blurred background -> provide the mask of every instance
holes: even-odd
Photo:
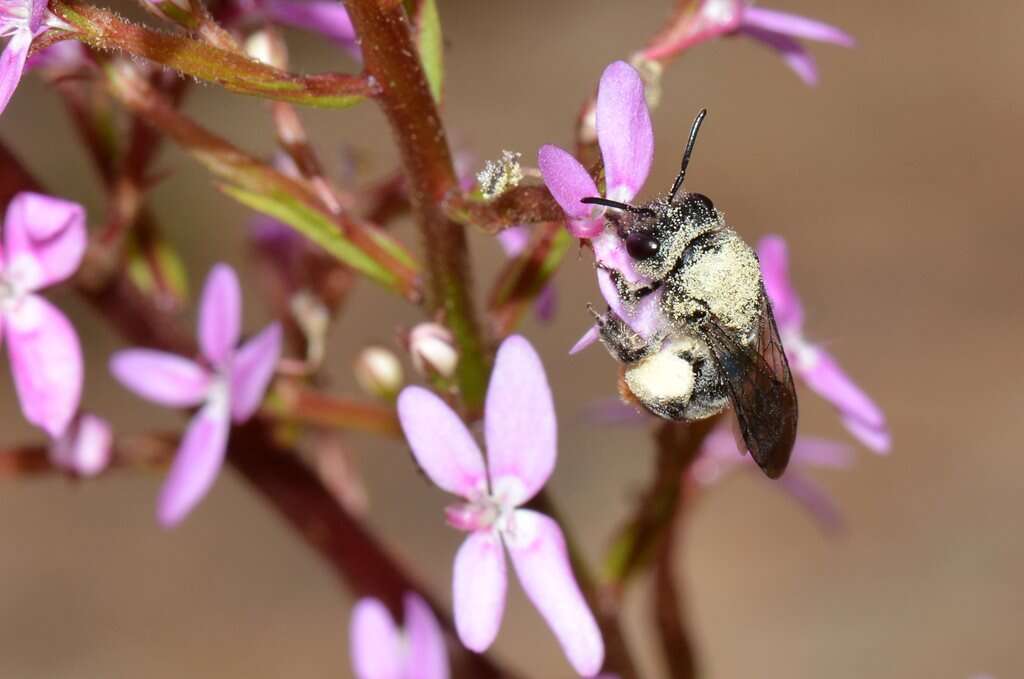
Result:
[[[708,193],[748,241],[776,232],[790,241],[793,280],[805,299],[808,336],[825,344],[888,414],[896,443],[888,458],[859,449],[853,470],[816,475],[843,509],[846,532],[828,537],[790,500],[755,474],[740,474],[701,497],[685,523],[679,574],[707,676],[812,679],[965,677],[985,671],[1001,679],[1024,676],[1020,624],[1024,603],[1020,357],[1024,326],[1020,303],[1022,234],[1019,158],[1024,132],[1019,35],[1024,5],[1010,0],[866,3],[831,0],[777,0],[767,5],[836,24],[858,38],[857,49],[811,46],[821,68],[821,86],[808,89],[771,53],[749,40],[732,39],[701,46],[668,69],[655,119],[656,155],[646,195],[665,190],[673,179],[692,116],[701,106],[711,109],[688,179],[689,189]],[[80,484],[56,477],[2,485],[0,501],[0,677],[240,677],[343,678],[351,675],[347,651],[349,599],[323,563],[232,473],[224,473],[208,498],[177,531],[160,531],[153,516],[160,475],[125,471]],[[637,49],[670,11],[672,2],[464,2],[440,0],[447,59],[445,118],[455,140],[482,160],[517,149],[531,165],[541,143],[570,144],[575,115],[606,64]],[[591,559],[599,556],[649,475],[652,450],[644,428],[597,428],[580,420],[579,411],[596,396],[613,396],[616,367],[599,347],[570,359],[565,352],[587,325],[586,302],[599,300],[590,259],[570,255],[557,277],[561,309],[549,326],[528,320],[523,330],[540,350],[551,378],[560,418],[560,461],[550,486]],[[443,524],[445,497],[416,473],[398,442],[352,438],[370,495],[369,523],[448,600],[451,558],[462,536]],[[232,261],[249,277],[247,329],[267,321],[243,246],[247,213],[211,188],[205,171],[171,148],[160,164],[175,173],[153,193],[153,205],[185,256],[195,290],[213,261]],[[53,94],[28,77],[0,122],[0,132],[53,191],[82,202],[100,219],[102,194]],[[53,295],[78,325],[89,355],[85,404],[127,432],[182,425],[178,418],[123,391],[106,375],[106,359],[121,344],[92,312],[64,290]],[[376,110],[366,105],[345,112],[303,112],[318,144],[338,174],[348,153],[364,177],[384,176],[394,167],[391,137]],[[363,284],[330,340],[330,390],[352,393],[351,357],[369,341],[391,342],[397,327],[418,320],[414,310]],[[532,677],[570,677],[572,670],[515,584],[495,654]],[[191,92],[186,110],[247,149],[270,153],[274,137],[262,103],[202,85]],[[628,596],[627,631],[650,678],[661,672],[648,624],[649,590],[642,582]],[[307,36],[293,35],[294,67],[312,71],[352,67],[335,49]],[[802,391],[800,432],[850,441],[829,406]],[[39,440],[17,411],[10,380],[0,380],[4,444]],[[485,290],[502,257],[495,241],[473,234],[479,289]],[[405,224],[398,233],[415,245],[415,233]]]

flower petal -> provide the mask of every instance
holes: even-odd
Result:
[[[417,594],[410,592],[404,596],[404,625],[408,642],[408,651],[406,658],[404,679],[449,679],[449,665],[443,632],[429,605]]]
[[[445,491],[469,498],[486,489],[486,474],[483,458],[476,443],[462,421],[442,399],[422,387],[409,386],[400,393],[397,404],[400,423],[417,462],[432,481]]]
[[[361,58],[354,27],[346,10],[341,3],[303,0],[267,0],[262,4],[267,16],[277,23],[319,34],[335,42],[356,58]]]
[[[83,207],[76,203],[38,193],[22,192],[15,196],[8,207],[4,223],[5,258],[8,273],[22,290],[36,290],[64,280],[77,270],[85,250],[86,242],[85,212]]]
[[[84,477],[94,476],[105,469],[111,458],[113,437],[111,428],[107,420],[85,412],[65,432],[62,436],[53,442],[50,451],[51,460],[57,466]]]
[[[854,463],[853,450],[846,444],[822,438],[799,436],[796,441],[792,453],[792,462],[797,464],[836,469],[847,469]]]
[[[649,173],[654,151],[653,130],[644,94],[644,84],[636,70],[626,62],[617,61],[607,67],[601,77],[598,92],[596,110],[596,127],[604,164],[608,198],[627,203],[640,191]]]
[[[516,257],[524,251],[529,242],[530,234],[530,230],[526,225],[521,224],[511,226],[501,231],[497,234],[497,238],[506,256],[510,257]]]
[[[513,516],[515,537],[506,541],[515,571],[528,597],[551,628],[575,670],[584,677],[593,676],[601,669],[604,656],[603,642],[595,620],[580,591],[571,568],[563,535],[556,522],[545,515],[529,510],[518,509]]]
[[[229,414],[226,402],[219,400],[212,400],[193,417],[183,438],[158,500],[157,514],[159,522],[166,527],[171,527],[179,523],[205,495],[213,484],[222,465],[225,456],[229,429]]]
[[[4,111],[19,83],[23,73],[29,49],[33,38],[33,33],[29,30],[20,29],[15,31],[0,57],[0,114]]]
[[[387,608],[378,599],[365,598],[358,601],[353,608],[350,626],[350,653],[356,679],[403,679],[403,661],[400,634]]]
[[[215,365],[219,366],[224,365],[232,354],[239,340],[241,317],[241,292],[237,275],[231,267],[225,264],[218,264],[213,267],[206,280],[202,294],[199,312],[199,341],[203,355]]]
[[[592,325],[569,350],[569,355],[575,355],[591,345],[598,340],[600,336],[600,332],[597,325]]]
[[[558,308],[558,294],[557,289],[553,284],[549,283],[540,292],[536,298],[534,304],[534,310],[538,320],[546,323],[552,321]]]
[[[649,339],[663,324],[660,303],[662,293],[661,289],[644,297],[631,308],[623,304],[608,272],[602,268],[597,271],[599,287],[608,306],[640,335]],[[609,229],[592,241],[596,260],[604,266],[618,271],[626,281],[633,283],[644,283],[649,281],[637,272],[621,239]]]
[[[856,44],[854,38],[837,27],[809,18],[780,11],[761,8],[756,6],[745,9],[741,23],[745,26],[751,26],[774,33],[781,34],[794,38],[799,38],[834,44],[846,47],[852,47]]]
[[[240,423],[249,419],[260,405],[274,372],[281,353],[282,331],[280,324],[272,323],[242,346],[234,356],[231,372],[231,399],[232,418],[235,423]]]
[[[63,434],[79,406],[83,379],[83,362],[79,339],[73,327],[64,314],[46,300],[36,295],[27,295],[16,310],[8,312],[5,317],[12,371],[19,400],[25,417],[34,424],[41,427],[54,439]]]
[[[891,450],[892,442],[891,432],[884,426],[874,427],[860,420],[850,417],[842,417],[841,421],[850,433],[869,449],[880,454],[886,454]]]
[[[881,410],[849,377],[830,354],[819,348],[814,348],[811,360],[802,359],[797,374],[810,388],[838,409],[848,427],[850,421],[860,424],[862,429],[883,433],[887,432],[884,414]],[[865,444],[878,452],[887,452],[888,446],[879,447],[880,439],[864,440]]]
[[[582,198],[600,196],[599,192],[592,178],[583,166],[568,152],[554,145],[543,145],[538,152],[538,165],[546,186],[565,213],[576,220],[571,226],[576,237],[590,237],[599,233],[603,228],[602,222],[592,218],[593,210],[592,206],[580,202]]]
[[[775,319],[781,331],[790,328],[800,329],[803,322],[803,309],[798,295],[790,282],[788,262],[788,249],[785,240],[778,236],[767,236],[758,241],[757,250],[765,291],[770,301]]]
[[[514,334],[506,339],[498,349],[485,403],[485,435],[487,446],[488,466],[493,489],[496,494],[500,486],[507,494],[504,500],[514,505],[522,504],[535,495],[551,475],[557,458],[557,427],[552,396],[540,357],[525,338]]]
[[[211,378],[204,368],[192,361],[173,354],[147,349],[131,349],[118,352],[110,359],[110,371],[123,386],[150,401],[170,407],[192,407],[202,402],[209,391]]]
[[[453,576],[453,606],[456,630],[463,645],[476,652],[483,652],[492,644],[498,633],[505,606],[507,583],[506,564],[500,541],[494,532],[476,532],[469,535],[458,550],[455,558]]]
[[[838,506],[825,490],[810,479],[798,473],[791,472],[774,481],[778,487],[810,513],[826,533],[836,533],[841,531],[844,525],[842,514]]]
[[[741,25],[739,32],[760,41],[779,53],[788,66],[808,85],[813,86],[818,83],[818,74],[815,59],[804,47],[790,37],[782,34],[764,30],[755,26]]]

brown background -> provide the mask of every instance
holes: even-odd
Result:
[[[824,82],[808,89],[760,46],[738,39],[702,47],[667,72],[662,105],[654,114],[657,150],[649,193],[669,186],[691,117],[701,105],[711,110],[692,169],[690,188],[710,194],[746,238],[779,232],[791,241],[794,279],[806,298],[809,334],[826,343],[890,416],[897,445],[887,459],[862,451],[852,471],[819,475],[846,512],[848,533],[827,539],[789,501],[755,476],[739,476],[704,497],[687,526],[681,572],[689,588],[689,608],[709,676],[814,679],[964,677],[984,670],[1004,679],[1024,674],[1020,624],[1024,606],[1020,436],[1021,226],[1020,152],[1024,131],[1019,33],[1024,7],[1015,1],[913,3],[780,0],[770,5],[836,23],[860,39],[856,50],[815,46]],[[161,478],[126,473],[79,485],[54,478],[0,488],[0,677],[347,677],[347,598],[320,562],[230,473],[180,530],[164,533],[153,524],[153,502]],[[573,115],[607,63],[632,51],[662,21],[670,2],[442,2],[448,50],[447,123],[483,159],[516,148],[531,162],[540,143],[569,143]],[[589,398],[611,393],[615,367],[597,348],[570,360],[564,352],[587,322],[583,304],[598,298],[590,263],[570,258],[558,276],[563,305],[555,324],[524,328],[542,353],[553,382],[561,423],[561,460],[551,485],[591,556],[597,556],[648,471],[649,445],[642,430],[593,430],[574,416]],[[443,496],[416,474],[398,445],[357,440],[372,499],[371,521],[447,598],[450,560],[460,537],[442,523]],[[210,188],[204,171],[174,151],[163,162],[178,173],[153,196],[197,281],[217,258],[243,264],[240,242],[245,213]],[[87,203],[99,220],[100,193],[51,93],[28,80],[0,122],[0,130],[54,190]],[[86,403],[128,432],[180,420],[125,393],[105,375],[105,360],[119,342],[67,293],[55,294],[82,332],[90,355]],[[349,361],[356,348],[415,318],[412,310],[363,285],[350,315],[334,330],[329,349],[334,389],[350,390]],[[550,635],[515,586],[496,653],[533,676],[566,677],[571,673]],[[368,174],[384,174],[394,159],[378,113],[366,106],[349,112],[307,114],[323,149],[352,146]],[[249,148],[270,151],[269,126],[259,102],[201,86],[193,93],[188,110]],[[629,637],[644,653],[645,675],[658,676],[643,586],[630,596]],[[807,393],[803,399],[803,432],[846,439],[829,408]],[[0,382],[6,441],[30,440],[6,378]],[[339,68],[335,53],[306,38],[297,67]],[[500,258],[494,243],[474,236],[481,289]],[[247,328],[265,321],[251,293]]]

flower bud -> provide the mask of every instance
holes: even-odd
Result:
[[[403,371],[398,357],[388,349],[378,346],[370,346],[362,350],[357,357],[354,367],[354,373],[357,381],[363,390],[372,395],[388,399],[394,398],[403,385],[404,381]]]
[[[409,349],[414,367],[420,373],[426,376],[439,376],[450,379],[454,374],[458,359],[452,334],[444,327],[436,323],[422,323],[413,328],[409,336]]]
[[[283,41],[280,36],[269,30],[258,30],[251,34],[245,41],[244,50],[247,55],[255,60],[282,70],[287,69],[287,52]]]
[[[55,466],[81,476],[93,476],[101,472],[110,462],[112,451],[112,432],[109,423],[104,419],[85,412],[76,418],[61,437],[53,441],[50,448],[50,459]]]
[[[328,310],[321,300],[313,293],[307,290],[300,290],[290,299],[290,310],[295,321],[303,333],[307,342],[306,361],[310,368],[319,367],[323,360],[326,344],[326,337],[329,326],[330,318]]]

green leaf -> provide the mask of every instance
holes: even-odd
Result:
[[[436,103],[440,103],[442,94],[444,69],[443,64],[443,40],[440,19],[435,0],[422,0],[419,6],[416,41],[420,59],[433,97]]]
[[[384,267],[339,233],[337,225],[330,217],[309,207],[291,195],[281,192],[264,193],[252,191],[235,186],[222,184],[219,188],[234,199],[250,208],[279,220],[291,226],[344,263],[386,287],[400,290],[400,281],[396,275]]]

